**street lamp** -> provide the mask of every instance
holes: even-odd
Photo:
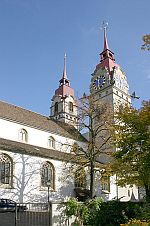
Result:
[[[50,181],[47,181],[48,193],[48,204],[49,202],[49,191],[51,183]]]

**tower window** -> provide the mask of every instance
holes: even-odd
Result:
[[[71,102],[69,102],[69,111],[72,112],[73,112],[73,103]]]
[[[51,135],[48,139],[48,147],[51,148],[55,149],[55,140]]]
[[[48,186],[48,182],[49,184],[51,189],[54,189],[55,181],[55,170],[53,165],[51,164],[53,163],[48,162],[44,162],[42,166],[41,173],[41,185],[42,187],[46,187]]]
[[[58,112],[58,102],[56,102],[54,106],[54,113],[57,114]]]
[[[19,141],[26,142],[28,141],[28,134],[26,130],[25,129],[21,129],[20,131],[19,129]]]
[[[12,183],[12,160],[9,156],[5,154],[1,154],[0,157],[0,183],[2,184],[11,185]]]
[[[105,52],[103,55],[104,58],[107,56]]]

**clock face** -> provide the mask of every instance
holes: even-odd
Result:
[[[102,88],[105,83],[105,77],[106,76],[102,75],[98,77],[94,80],[93,85],[94,89],[97,89],[95,90]]]

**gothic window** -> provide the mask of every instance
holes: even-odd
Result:
[[[84,168],[80,168],[82,169],[77,169],[75,173],[75,187],[79,187],[86,188],[86,176]]]
[[[55,140],[51,135],[48,139],[48,147],[51,148],[55,149]]]
[[[69,111],[72,112],[73,112],[73,103],[71,102],[69,102]]]
[[[41,173],[41,186],[44,187],[48,187],[48,186],[52,189],[54,190],[55,180],[55,174],[54,165],[53,167],[52,163],[48,162],[44,162],[42,166]]]
[[[4,154],[0,154],[0,184],[3,185],[1,184],[6,185],[12,185],[12,160],[8,155]]]
[[[58,102],[56,102],[54,106],[54,113],[57,114],[58,112]]]
[[[101,181],[101,186],[102,192],[110,192],[110,176],[102,176]]]
[[[19,141],[26,142],[28,141],[28,134],[26,130],[25,129],[21,129],[20,131],[19,129]]]

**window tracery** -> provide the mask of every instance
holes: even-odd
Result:
[[[42,166],[41,173],[41,186],[44,187],[48,187],[48,186],[52,189],[54,190],[55,186],[55,170],[53,164],[49,162],[44,162]]]
[[[0,154],[0,184],[3,185],[1,184],[6,185],[12,185],[12,160],[8,155],[4,154]]]

